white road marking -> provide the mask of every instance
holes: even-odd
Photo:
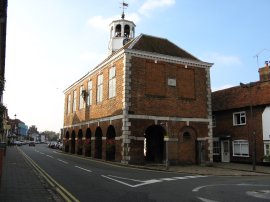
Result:
[[[266,185],[254,184],[249,184],[242,183],[238,184],[218,184],[206,185],[197,187],[192,190],[193,192],[197,192],[201,189],[208,187],[212,187],[215,186],[213,187],[220,186],[253,186],[257,187],[270,186],[270,185]]]
[[[88,172],[92,172],[92,171],[78,166],[75,166],[75,167]]]
[[[155,179],[144,181],[137,180],[128,178],[126,178],[115,176],[110,177],[103,175],[101,175],[101,176],[114,181],[125,185],[130,187],[134,187],[133,188],[149,184],[160,182],[160,180],[155,180]],[[131,181],[142,182],[142,183],[134,185],[129,184],[125,182],[115,179],[113,179],[116,178],[117,178],[129,180]],[[110,174],[109,176],[111,176]],[[113,178],[111,177],[115,177]]]
[[[47,157],[54,158],[53,156],[47,155],[46,154]]]
[[[100,175],[103,177],[127,186],[135,188],[137,187],[146,185],[160,182],[165,181],[171,181],[181,179],[186,179],[200,177],[206,177],[204,176],[191,176],[181,177],[163,178],[157,179],[143,180],[138,180],[130,178],[126,178],[117,176],[109,175]],[[139,184],[130,184],[125,181],[139,182]],[[122,181],[118,179],[126,180],[124,181]]]
[[[46,153],[40,152],[40,154],[44,155]]]
[[[69,163],[65,161],[60,159],[56,159],[59,161],[63,163],[67,164]]]
[[[217,202],[219,201],[215,201],[213,200],[207,199],[200,197],[198,197],[198,199],[204,202]]]
[[[162,178],[159,180],[164,181],[172,181],[177,179],[174,178]]]

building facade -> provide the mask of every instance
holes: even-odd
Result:
[[[224,162],[242,162],[249,163],[253,162],[257,164],[270,161],[270,101],[270,69],[267,62],[265,67],[259,69],[260,77],[259,81],[246,84],[241,84],[237,86],[223,90],[217,91],[212,93],[213,119],[213,136],[214,140],[213,147],[214,160]]]
[[[162,163],[166,162],[175,163],[197,163],[212,162],[212,125],[210,78],[210,68],[213,64],[203,62],[166,39],[142,34],[134,38],[135,24],[122,18],[111,23],[109,49],[110,55],[95,68],[70,86],[64,91],[65,97],[63,139],[65,151],[100,159],[116,161],[129,164]]]

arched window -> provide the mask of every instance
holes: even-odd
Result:
[[[124,36],[128,38],[130,37],[130,26],[129,25],[125,25],[124,30]]]
[[[119,23],[117,26],[116,24],[115,33],[115,37],[121,37],[121,26]]]

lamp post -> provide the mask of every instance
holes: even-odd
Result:
[[[249,97],[250,101],[249,104],[251,120],[250,123],[251,123],[250,126],[252,132],[251,135],[253,141],[253,145],[252,158],[253,171],[256,171],[256,133],[254,129],[254,123],[253,125],[254,120],[253,113],[253,106],[252,99],[251,95],[252,95],[251,91],[251,87],[254,87],[256,84],[252,82],[247,84],[240,83],[240,86],[243,88],[247,88],[249,91]]]

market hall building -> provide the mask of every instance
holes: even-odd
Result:
[[[65,97],[63,134],[64,150],[70,153],[111,161],[121,162],[125,164],[165,163],[165,161],[173,164],[186,163],[190,164],[212,162],[212,126],[210,76],[210,68],[212,64],[200,60],[166,39],[142,34],[135,38],[135,24],[123,17],[119,20],[113,21],[110,25],[109,56],[87,74],[71,85],[64,91]]]

